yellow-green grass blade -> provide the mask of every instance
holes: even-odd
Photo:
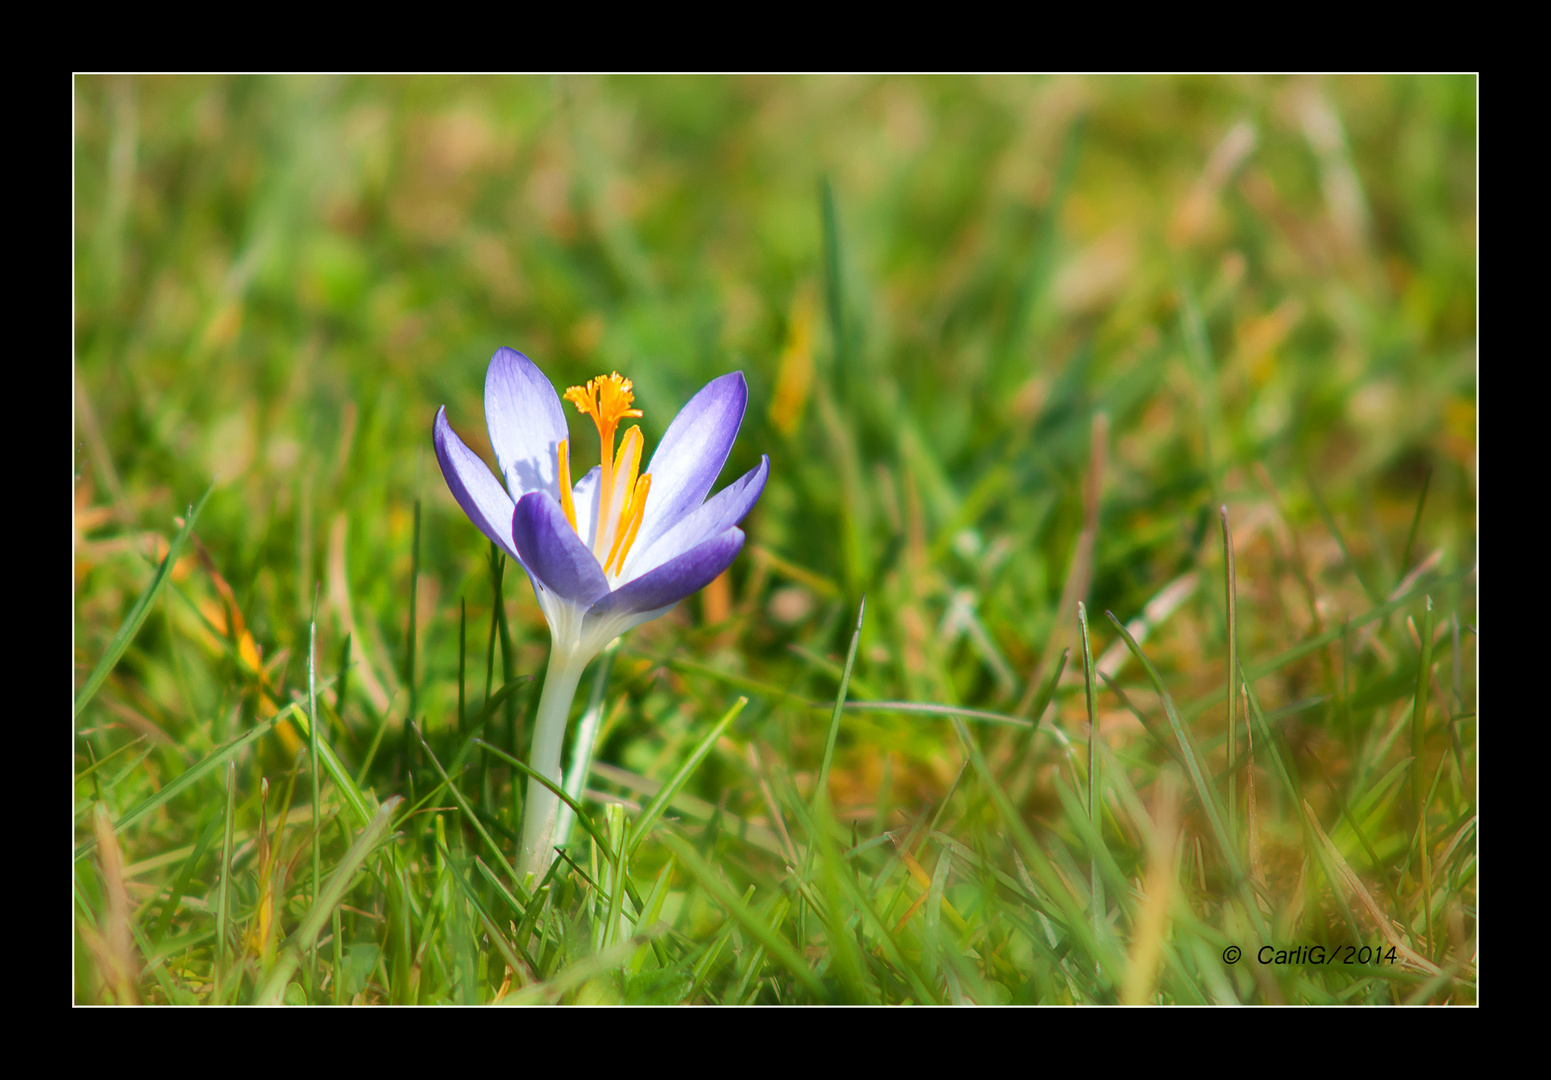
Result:
[[[320,725],[316,742],[317,752],[324,770],[333,779],[343,798],[360,824],[364,825],[372,819],[373,811],[356,781],[349,773],[333,749],[328,739],[324,737]],[[307,737],[311,740],[311,726],[302,710],[294,707],[291,716]]]
[[[659,839],[714,900],[718,903],[757,941],[764,946],[769,955],[785,967],[819,1000],[829,1000],[829,994],[822,983],[792,945],[748,908],[722,879],[716,868],[704,860],[691,844],[669,831],[659,833]]]
[[[246,734],[218,749],[143,800],[113,823],[115,833],[121,832],[153,812],[159,807],[187,791],[220,765],[262,737],[278,722],[289,715],[300,716],[302,711],[294,705],[288,705],[273,717],[256,725]],[[96,842],[94,837],[85,841],[75,849],[74,859],[78,860],[94,849]]]
[[[844,702],[842,708],[849,712],[868,712],[941,716],[956,716],[989,723],[1031,729],[1036,726],[1036,722],[1023,717],[987,710],[948,705],[902,701],[848,701]],[[833,709],[835,704],[827,702],[810,702],[809,707],[813,709]]]
[[[1093,871],[1101,875],[1098,879],[1100,891],[1105,881],[1110,886],[1123,913],[1129,918],[1134,908],[1130,894],[1130,883],[1102,840],[1099,823],[1088,819],[1086,804],[1062,777],[1056,776],[1054,784],[1057,796],[1066,812],[1064,820],[1078,836],[1093,861]],[[1104,897],[1101,890],[1094,898],[1102,905]]]
[[[632,654],[683,672],[705,676],[748,694],[779,700],[793,701],[804,707],[829,708],[830,703],[815,703],[803,696],[781,687],[726,671],[682,657],[661,655],[636,648],[629,648]]]
[[[1015,846],[1032,869],[1033,875],[1061,912],[1069,934],[1112,983],[1119,985],[1125,969],[1121,958],[1106,945],[1100,946],[1086,917],[1082,900],[1062,877],[1038,843],[996,779],[978,744],[965,724],[956,718],[953,722],[960,741],[965,746],[970,764],[981,781],[1013,839]]]
[[[1431,859],[1427,815],[1431,792],[1425,791],[1425,771],[1423,760],[1425,745],[1427,703],[1432,662],[1434,616],[1432,598],[1427,596],[1422,631],[1420,637],[1421,647],[1412,714],[1412,743],[1411,790],[1417,831],[1419,836],[1418,849],[1421,866],[1427,954],[1431,955],[1433,942]]]
[[[532,675],[521,675],[507,682],[486,700],[480,711],[468,729],[472,731],[479,731],[510,698],[532,680]]]
[[[727,919],[717,933],[709,947],[705,949],[692,971],[690,988],[683,995],[683,1001],[691,1002],[700,991],[711,971],[716,964],[727,942],[738,925],[736,919]],[[742,904],[747,905],[754,893],[756,887],[751,883],[745,890],[740,900]]]
[[[1227,755],[1228,789],[1227,819],[1229,836],[1236,840],[1238,833],[1235,765],[1237,761],[1237,697],[1234,685],[1239,675],[1237,645],[1238,639],[1236,593],[1236,577],[1234,545],[1226,504],[1220,507],[1221,526],[1224,550],[1224,576],[1227,644],[1228,654],[1225,693],[1227,701],[1226,745]]]
[[[825,749],[815,789],[814,806],[817,807],[819,800],[826,796],[828,776],[832,762],[845,702],[854,665],[865,614],[866,600],[865,595],[859,603],[856,624],[850,643],[844,669],[840,679],[826,740]]]
[[[598,845],[600,850],[612,863],[619,856],[611,847],[607,838],[581,809],[579,804],[568,796],[561,787],[520,761],[484,740],[476,739],[474,741],[529,777],[535,778],[555,793],[560,800],[571,808],[578,823]],[[643,906],[638,893],[627,876],[621,875],[625,890],[638,912]],[[541,889],[541,885],[534,887],[535,898]],[[550,874],[555,870],[552,863]]]
[[[766,948],[762,941],[758,941],[743,970],[733,991],[723,999],[723,1004],[746,1004],[745,994],[751,981],[757,985],[764,963]],[[790,910],[790,900],[782,894],[773,900],[768,919],[768,924],[772,932],[776,931],[785,919]]]
[[[811,831],[815,841],[809,852],[817,855],[820,885],[829,917],[824,920],[831,958],[829,971],[838,978],[844,1004],[878,1004],[879,1000],[874,988],[869,985],[851,925],[854,896],[843,888],[840,877],[848,877],[853,872],[839,857],[832,835],[835,825],[829,812],[828,799],[822,788],[814,806],[815,828]]]
[[[401,796],[392,796],[382,804],[365,828],[360,832],[317,898],[288,946],[277,960],[254,999],[256,1004],[279,1004],[287,981],[301,961],[301,955],[311,947],[324,924],[353,884],[354,876],[374,849],[389,825],[402,800]]]
[[[674,860],[671,856],[660,870],[635,920],[637,932],[652,929],[659,919],[666,900],[674,866]],[[647,953],[646,947],[642,946],[633,955],[627,967],[628,973],[637,974],[642,970]]]
[[[1438,589],[1465,580],[1476,571],[1471,567],[1424,584],[1420,583],[1413,589],[1393,600],[1378,605],[1338,626],[1310,638],[1259,664],[1245,667],[1245,678],[1252,683],[1335,641],[1340,640],[1344,634],[1402,609],[1419,597],[1425,595],[1427,589]],[[1224,691],[1219,688],[1177,709],[1182,720],[1190,720],[1222,700]]]
[[[521,892],[521,880],[516,871],[506,859],[498,843],[491,837],[477,814],[431,750],[422,737],[421,742],[430,761],[467,820],[484,842],[488,849],[493,853],[516,887]],[[520,906],[514,905],[514,909],[520,913],[525,905]],[[480,742],[477,738],[468,742]]]
[[[687,783],[700,764],[748,703],[748,698],[740,697],[721,719],[700,742],[676,774],[658,793],[643,811],[630,832],[624,851],[630,854],[635,851],[674,797]]]
[[[1128,648],[1143,667],[1163,703],[1172,730],[1180,749],[1197,796],[1208,819],[1214,838],[1235,882],[1244,882],[1243,867],[1226,826],[1216,793],[1205,774],[1193,739],[1185,726],[1161,676],[1120,620],[1107,610],[1107,615],[1125,640]],[[1258,907],[1251,904],[1251,919],[1258,919]]]
[[[75,775],[74,782],[78,784],[96,773],[120,755],[127,753],[137,747],[144,741],[151,737],[147,734],[142,734],[101,758],[96,760],[89,766]]]
[[[450,876],[460,892],[473,908],[491,942],[496,946],[506,964],[530,982],[537,978],[530,959],[518,955],[518,947],[508,941],[472,886],[457,869],[451,854],[442,842],[438,840],[438,846],[443,858],[451,869]]]

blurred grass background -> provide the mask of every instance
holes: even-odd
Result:
[[[470,712],[483,700],[492,599],[486,542],[449,497],[429,445],[435,408],[489,461],[481,391],[489,355],[502,344],[527,352],[560,389],[614,369],[634,379],[648,448],[699,385],[732,368],[748,376],[751,404],[723,482],[771,454],[771,479],[730,575],[623,643],[597,761],[663,781],[739,692],[753,700],[687,789],[743,820],[775,826],[746,751],[752,746],[810,798],[829,717],[783,698],[832,698],[861,596],[868,611],[849,694],[1024,713],[1075,631],[1075,601],[1132,621],[1156,598],[1145,646],[1180,703],[1219,694],[1191,720],[1222,773],[1226,652],[1218,505],[1227,505],[1238,547],[1238,645],[1248,667],[1436,579],[1438,722],[1427,752],[1473,845],[1474,715],[1476,95],[1473,77],[1229,78],[505,78],[78,78],[75,104],[75,664],[79,688],[145,585],[186,507],[217,484],[166,595],[76,726],[76,773],[117,752],[136,767],[76,783],[79,836],[100,800],[114,817],[305,688],[309,618],[318,589],[318,658],[331,708],[347,633],[353,668],[330,738],[378,798],[427,788],[425,764],[397,752],[408,708],[449,748],[457,733],[460,602],[466,603]],[[1402,612],[1274,671],[1254,686],[1280,732],[1324,829],[1409,747],[1391,731],[1416,691],[1421,595]],[[966,758],[947,721],[861,711],[846,714],[828,787],[836,819],[857,842],[931,818],[984,814],[955,783]],[[160,955],[136,984],[152,1000],[209,999],[210,950],[194,885],[163,908],[181,870],[217,798],[217,782],[123,836],[130,903],[183,953]],[[1062,829],[1054,783],[1087,739],[1080,664],[1073,660],[1033,742],[981,727],[983,742],[1032,829]],[[1438,905],[1441,931],[1403,900],[1409,809],[1386,802],[1377,853],[1337,837],[1400,925],[1428,923],[1434,961],[1473,965],[1473,855]],[[1261,783],[1262,886],[1281,901],[1298,892],[1329,925],[1341,903],[1310,868],[1294,804]],[[1099,730],[1144,793],[1164,760],[1124,702],[1099,686]],[[261,785],[290,771],[297,737],[286,728],[259,742],[238,771],[244,829],[258,826]],[[525,580],[506,577],[515,672],[541,673],[548,635]],[[1093,652],[1137,708],[1161,722],[1160,699],[1097,615]],[[77,941],[77,1000],[115,999],[104,955]],[[697,941],[722,924],[690,884],[675,927]],[[491,815],[513,826],[509,773],[497,763],[484,780]],[[1062,999],[983,971],[991,1000]],[[77,922],[112,906],[77,863]],[[1228,997],[1319,999],[1241,975]],[[595,460],[595,437],[572,415],[577,476]],[[402,1000],[389,973],[359,980],[362,1000]],[[695,979],[693,1000],[718,1000],[722,959]],[[756,973],[741,990],[792,998]],[[1404,999],[1388,981],[1354,999]],[[523,699],[507,735],[522,755]],[[1473,995],[1444,979],[1430,1000]],[[208,856],[187,875],[209,890]],[[339,934],[368,940],[365,915]]]

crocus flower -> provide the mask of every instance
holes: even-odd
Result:
[[[531,768],[560,784],[560,748],[570,707],[583,668],[616,636],[658,616],[720,575],[741,549],[745,534],[737,527],[761,495],[769,470],[769,458],[707,500],[734,441],[746,408],[747,386],[740,371],[720,376],[704,386],[672,421],[644,471],[640,469],[643,441],[639,426],[630,426],[616,448],[620,421],[638,417],[631,381],[615,373],[566,390],[565,399],[594,421],[601,443],[601,463],[572,485],[568,433],[560,397],[533,362],[517,351],[503,347],[492,357],[485,384],[485,419],[505,488],[450,427],[443,406],[433,426],[436,453],[449,488],[470,519],[527,572],[551,630],[552,649],[535,725]],[[530,778],[523,830],[523,863],[539,876],[549,865],[557,799],[547,788]]]

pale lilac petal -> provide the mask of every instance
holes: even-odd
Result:
[[[504,346],[493,355],[487,374],[485,389],[485,410],[488,433],[511,497],[516,501],[531,491],[545,491],[558,500],[557,471],[557,445],[569,435],[559,397],[545,376],[525,355]]]
[[[437,413],[434,424],[434,444],[437,457],[447,483],[456,500],[480,530],[513,558],[518,557],[512,533],[513,502],[486,464],[465,444],[448,423],[444,406]]]
[[[647,549],[643,550],[637,544],[626,564],[623,577],[627,580],[644,575],[679,554],[685,552],[741,523],[760,496],[768,478],[769,458],[763,454],[760,464],[685,516]]]
[[[591,547],[594,539],[594,529],[597,519],[601,472],[600,466],[595,466],[577,482],[573,490],[573,504],[576,516],[576,531],[584,546]]]
[[[572,529],[557,501],[545,492],[531,492],[516,502],[512,530],[517,550],[534,579],[567,603],[584,608],[608,593],[608,584],[597,560]]]
[[[588,609],[583,628],[608,618],[663,609],[672,605],[704,587],[729,566],[743,545],[745,535],[739,528],[730,528],[723,533],[700,544],[599,599]]]
[[[747,401],[747,385],[741,372],[733,372],[714,379],[701,389],[672,421],[645,471],[651,473],[651,486],[636,544],[644,549],[652,546],[659,538],[704,501],[721,470],[741,424]]]

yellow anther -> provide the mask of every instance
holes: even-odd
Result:
[[[561,440],[558,445],[558,482],[561,506],[573,531],[577,529],[570,473],[568,451],[568,440]]]
[[[574,403],[580,412],[591,417],[598,428],[606,456],[612,453],[614,437],[619,421],[625,418],[638,418],[643,415],[641,411],[630,407],[634,399],[632,381],[616,373],[591,379],[583,386],[571,386],[564,395],[565,399]]]
[[[621,531],[625,510],[633,491],[639,467],[643,440],[639,427],[633,425],[625,434],[614,461],[612,473],[604,477],[603,494],[600,499],[600,519],[606,526],[595,535],[594,551],[600,558],[610,551],[615,538]]]
[[[638,532],[650,483],[647,475],[637,479],[643,442],[639,426],[626,431],[616,462],[614,441],[621,419],[642,417],[642,412],[631,407],[634,400],[632,381],[615,373],[589,380],[584,386],[571,386],[563,396],[594,421],[599,433],[601,451],[597,517],[594,526],[593,550],[606,572],[619,573]],[[562,502],[574,530],[576,521],[569,491],[566,449],[562,442],[560,453],[564,492]]]
[[[622,572],[623,564],[630,551],[640,527],[645,501],[650,487],[651,473],[641,476],[635,485],[621,518],[617,536],[604,566],[605,573],[609,572],[609,565],[614,563],[616,574]]]

